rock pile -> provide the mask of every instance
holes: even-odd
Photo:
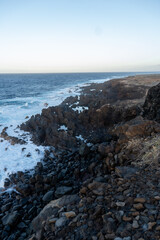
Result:
[[[7,191],[0,193],[0,239],[5,240],[50,240],[54,239],[61,240],[78,240],[83,239],[90,240],[156,240],[160,239],[160,163],[159,159],[160,153],[159,147],[160,141],[160,126],[157,115],[154,117],[150,115],[153,111],[157,112],[159,101],[150,101],[150,94],[154,97],[154,89],[158,95],[159,85],[150,90],[143,105],[149,85],[135,84],[129,80],[114,80],[104,84],[93,85],[83,89],[83,94],[79,97],[66,99],[60,106],[44,109],[41,115],[36,115],[23,124],[22,128],[31,132],[36,144],[50,145],[50,150],[46,150],[44,160],[38,163],[32,172],[17,172],[4,181]],[[73,110],[77,106],[84,107],[83,112]],[[13,191],[8,190],[14,186]],[[94,88],[94,91],[89,91]]]

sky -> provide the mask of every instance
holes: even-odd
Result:
[[[58,0],[0,0],[0,73],[12,73],[57,72],[98,72],[133,71],[160,71],[160,0]]]

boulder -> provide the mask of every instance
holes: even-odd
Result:
[[[76,195],[67,195],[60,198],[52,201],[44,207],[37,217],[33,219],[32,223],[31,224],[31,229],[32,227],[33,231],[38,232],[42,230],[42,223],[48,219],[52,216],[53,219],[55,215],[56,215],[59,209],[65,206],[70,205],[70,206],[75,203],[79,202],[80,200],[79,196],[75,194]]]
[[[153,87],[149,89],[147,96],[145,100],[145,102],[143,106],[143,116],[148,119],[153,120],[157,120],[155,121],[160,122],[160,82],[158,85],[154,86]]]
[[[135,137],[145,137],[150,136],[152,132],[159,133],[160,131],[160,125],[154,121],[146,120],[145,120],[140,116],[139,116],[134,119],[125,123],[125,124],[115,127],[112,131],[112,133],[116,135],[121,139],[123,139],[127,141],[128,139],[132,139]]]

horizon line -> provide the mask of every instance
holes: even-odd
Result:
[[[88,73],[160,73],[160,69],[158,72],[158,70],[154,71],[144,71],[140,70],[142,71],[86,71],[82,72],[84,71],[80,72],[76,71],[77,72],[0,72],[0,74],[73,74]]]

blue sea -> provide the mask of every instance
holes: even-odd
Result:
[[[24,139],[28,143],[23,145],[18,144],[14,145],[0,137],[0,187],[3,187],[4,179],[12,172],[28,170],[34,167],[39,160],[43,157],[44,147],[40,146],[38,147],[32,143],[30,135],[23,132],[17,126],[26,121],[26,118],[41,112],[44,107],[59,105],[66,97],[78,95],[80,94],[80,87],[84,86],[93,82],[100,83],[114,78],[118,78],[135,75],[139,73],[124,72],[112,73],[83,73],[49,74],[0,74],[0,134],[4,127],[7,127],[7,132],[9,135]],[[30,157],[28,157],[28,153],[30,153]],[[22,151],[23,147],[26,149]]]

